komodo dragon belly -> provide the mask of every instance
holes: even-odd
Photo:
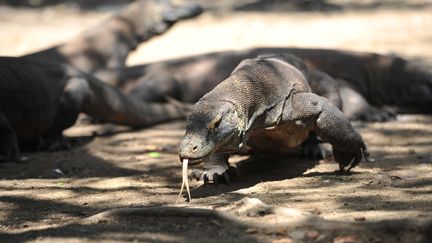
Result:
[[[285,153],[295,147],[299,146],[302,142],[306,140],[309,135],[309,129],[303,128],[298,126],[292,122],[289,123],[281,124],[272,129],[266,128],[255,129],[251,134],[247,143],[248,145],[252,147],[254,151],[261,153],[269,153],[274,154],[281,153]]]

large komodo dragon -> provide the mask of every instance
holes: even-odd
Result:
[[[44,61],[67,63],[87,73],[103,75],[103,71],[108,68],[119,70],[125,67],[126,58],[131,51],[135,50],[138,45],[156,35],[164,33],[175,23],[180,20],[190,18],[199,15],[202,11],[201,7],[193,3],[178,5],[173,4],[170,0],[140,0],[130,4],[124,9],[100,24],[86,31],[62,45],[57,46],[26,55],[26,57],[30,57]]]
[[[326,49],[282,48],[257,48],[241,51],[232,51],[213,53],[136,66],[125,69],[120,77],[111,74],[111,82],[122,88],[126,92],[143,100],[150,101],[161,101],[167,95],[186,102],[195,102],[228,76],[234,68],[241,60],[268,53],[290,53],[302,58],[309,68],[318,69],[328,74],[336,80],[336,82],[328,77],[313,79],[309,79],[312,91],[331,100],[336,100],[340,93],[342,100],[344,114],[351,119],[358,119],[374,121],[381,121],[390,119],[393,114],[376,107],[389,106],[395,106],[399,112],[431,113],[432,95],[432,72],[416,63],[401,58],[396,56]]]
[[[324,98],[312,93],[305,77],[307,70],[301,60],[291,55],[268,56],[248,59],[241,62],[229,77],[200,99],[194,106],[192,112],[187,119],[186,132],[180,144],[179,155],[184,164],[186,159],[190,165],[203,164],[205,170],[200,173],[192,173],[195,178],[207,181],[219,182],[225,180],[230,180],[228,170],[228,155],[239,150],[243,145],[249,145],[256,153],[282,153],[302,143],[308,136],[309,132],[313,130],[322,138],[332,145],[334,160],[339,163],[341,170],[349,170],[360,162],[364,155],[367,160],[368,153],[362,138],[354,129],[343,113]],[[186,175],[187,163],[182,172]]]
[[[185,117],[187,111],[177,104],[166,103],[162,104],[138,101],[125,95],[117,89],[75,69],[65,64],[63,65],[36,61],[31,59],[8,57],[0,57],[0,161],[13,161],[19,159],[19,147],[39,148],[39,146],[50,148],[62,145],[62,131],[74,124],[80,111],[105,121],[135,127],[142,127],[169,120]]]

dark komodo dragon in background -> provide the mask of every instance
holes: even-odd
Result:
[[[143,102],[124,95],[121,91],[73,68],[66,64],[62,65],[37,61],[32,59],[8,57],[0,57],[0,161],[13,161],[19,159],[19,147],[36,148],[52,148],[63,146],[62,131],[74,124],[80,111],[108,122],[135,127],[143,127],[169,120],[185,117],[187,110],[177,104]]]
[[[431,113],[432,95],[432,71],[415,63],[396,56],[328,49],[284,48],[256,48],[240,51],[230,51],[206,54],[127,68],[122,73],[119,78],[112,74],[110,82],[123,89],[127,93],[147,101],[162,101],[165,96],[170,96],[185,102],[195,102],[228,76],[235,67],[241,60],[268,53],[291,53],[301,58],[309,68],[321,70],[334,78],[336,82],[329,77],[322,79],[309,79],[310,84],[313,92],[325,97],[332,99],[341,95],[344,114],[352,120],[384,121],[392,118],[394,114],[380,108],[384,106],[394,106],[397,112]]]
[[[217,182],[223,180],[230,180],[227,172],[229,168],[228,161],[229,153],[237,152],[242,146],[248,144],[256,153],[282,153],[301,144],[308,136],[310,131],[314,131],[323,139],[332,145],[334,160],[339,163],[341,170],[349,170],[360,162],[364,155],[367,159],[366,147],[361,136],[354,129],[343,113],[324,98],[312,93],[305,77],[307,70],[301,60],[291,55],[269,55],[253,59],[246,59],[239,64],[229,77],[204,96],[194,105],[192,113],[188,116],[185,135],[181,142],[179,153],[180,159],[187,159],[191,165],[203,164],[205,171],[198,173],[192,173],[195,178]]]
[[[164,33],[175,23],[180,20],[194,17],[202,13],[202,7],[191,3],[187,4],[177,5],[168,0],[140,0],[130,4],[121,11],[100,24],[86,31],[64,44],[26,55],[26,57],[30,57],[44,61],[67,63],[87,73],[103,75],[104,70],[109,68],[119,70],[125,67],[126,58],[130,52],[136,49],[138,45],[154,36]]]

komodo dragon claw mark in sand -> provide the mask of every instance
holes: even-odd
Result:
[[[261,56],[257,58],[243,60],[236,68],[231,75],[203,97],[194,105],[192,113],[187,117],[186,132],[180,144],[179,155],[180,159],[187,159],[191,166],[202,163],[205,170],[203,174],[213,176],[213,182],[217,184],[218,176],[223,176],[229,167],[227,154],[234,153],[239,150],[239,146],[247,145],[256,153],[265,153],[270,154],[285,153],[292,148],[300,145],[309,135],[312,130],[320,137],[332,145],[334,159],[340,165],[341,171],[355,167],[363,158],[368,156],[367,149],[361,135],[356,132],[349,121],[338,108],[331,104],[327,99],[312,93],[306,78],[309,71],[301,60],[295,56],[287,54]]]
[[[177,199],[175,203],[177,203],[181,196],[184,188],[185,186],[188,194],[189,204],[191,201],[191,197],[189,185],[188,180],[187,170],[188,168],[188,159],[183,159],[182,166],[182,183],[180,191]]]

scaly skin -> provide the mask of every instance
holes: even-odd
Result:
[[[140,0],[130,4],[121,11],[97,26],[91,28],[69,41],[61,45],[26,55],[26,57],[29,57],[44,61],[67,63],[86,73],[103,75],[104,70],[109,69],[121,69],[125,67],[125,62],[127,57],[130,52],[136,49],[139,44],[157,35],[164,33],[175,23],[180,20],[197,16],[202,12],[202,8],[195,4],[174,5],[170,0]]]
[[[226,159],[214,159],[223,154],[229,154],[237,151],[246,144],[259,153],[283,153],[290,149],[299,145],[308,138],[309,132],[314,131],[323,139],[332,145],[334,158],[339,163],[341,170],[348,167],[348,171],[360,162],[364,154],[367,158],[366,147],[362,139],[339,109],[324,98],[312,93],[306,79],[307,71],[301,60],[291,55],[276,55],[243,60],[230,76],[211,91],[205,95],[194,105],[192,113],[188,116],[185,135],[181,142],[179,153],[180,159],[188,159],[191,166],[203,163],[206,170],[198,178],[215,181],[217,176],[226,176],[225,171],[227,171]]]
[[[393,118],[394,114],[381,109],[380,106],[396,106],[399,112],[431,113],[430,105],[432,101],[432,72],[425,68],[418,67],[414,63],[395,56],[337,50],[294,48],[257,48],[241,51],[232,51],[213,53],[126,68],[119,77],[115,75],[106,75],[110,80],[129,94],[147,101],[163,101],[165,96],[171,96],[181,101],[188,102],[195,102],[226,78],[241,60],[268,53],[291,53],[301,58],[309,68],[322,71],[331,77],[316,80],[312,77],[307,77],[313,92],[337,102],[340,90],[342,92],[342,110],[351,120],[385,121]]]
[[[36,149],[40,147],[57,148],[66,145],[61,142],[63,130],[73,125],[79,113],[82,112],[107,122],[136,127],[143,127],[166,121],[185,117],[187,110],[177,105],[171,104],[161,104],[149,102],[143,102],[127,96],[115,88],[102,82],[67,65],[40,62],[32,59],[8,57],[0,57],[0,136],[2,144],[0,148],[0,161],[13,161],[18,159],[19,151],[19,145]]]

